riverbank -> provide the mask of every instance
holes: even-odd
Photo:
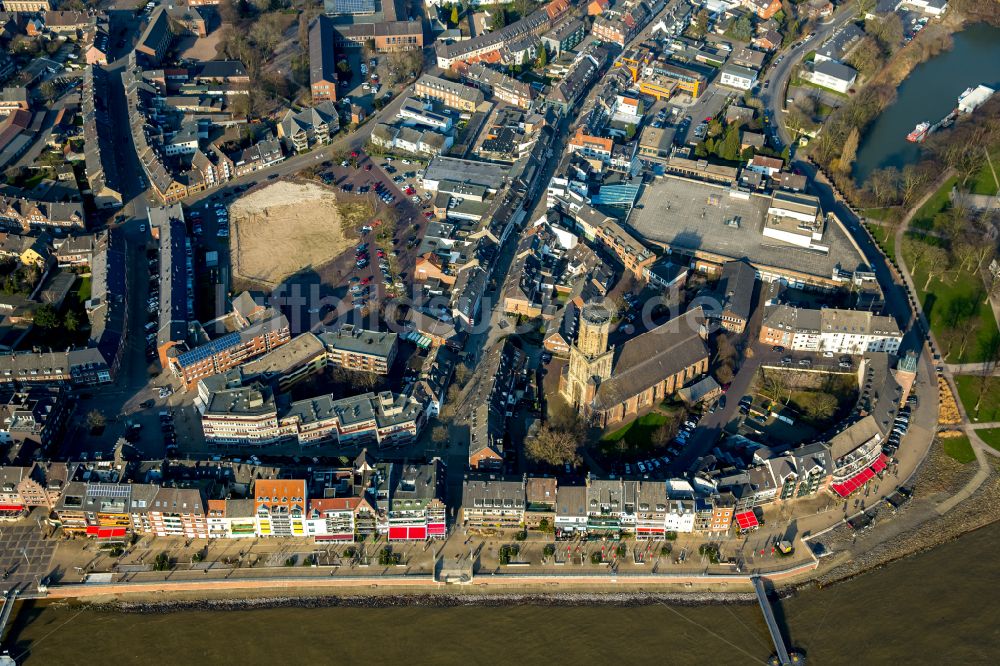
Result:
[[[848,553],[846,561],[821,573],[806,585],[827,586],[843,582],[937,547],[970,533],[1000,522],[1000,465],[995,458],[990,458],[991,473],[989,477],[971,497],[943,515],[936,513],[937,501],[958,491],[975,473],[976,465],[959,465],[945,456],[936,442],[933,454],[928,456],[914,480],[915,495],[911,501],[896,511],[883,504],[875,511],[871,528],[857,533],[844,524],[816,540],[826,548]],[[946,466],[946,478],[942,478],[941,470]]]
[[[978,21],[952,8],[942,18],[932,21],[907,44],[896,50],[882,68],[863,85],[850,99],[826,120],[819,134],[808,149],[811,158],[831,177],[837,188],[856,208],[864,207],[862,188],[856,179],[855,164],[859,143],[854,143],[854,154],[843,154],[850,135],[860,140],[860,146],[863,150],[878,119],[897,99],[898,89],[917,67],[953,48],[953,35],[964,30]],[[919,198],[920,192],[910,192],[909,196]]]

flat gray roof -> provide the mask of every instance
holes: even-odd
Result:
[[[640,200],[642,207],[632,211],[627,225],[646,240],[676,249],[691,252],[699,251],[733,259],[745,258],[754,264],[830,279],[836,265],[845,270],[852,271],[867,263],[838,223],[828,223],[821,243],[829,247],[828,253],[806,249],[764,237],[762,231],[771,196],[742,193],[733,197],[731,188],[667,176],[645,187]],[[738,226],[726,223],[738,219]]]

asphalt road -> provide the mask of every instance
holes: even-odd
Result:
[[[811,38],[804,42],[779,54],[781,62],[773,63],[761,84],[768,83],[766,90],[762,87],[759,96],[763,102],[772,126],[776,128],[782,146],[789,144],[793,138],[780,120],[785,105],[786,91],[793,69],[807,53],[818,48],[828,36],[838,28],[853,20],[857,14],[855,4],[846,2],[840,9],[827,23],[818,24]]]

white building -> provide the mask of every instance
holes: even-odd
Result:
[[[815,62],[812,73],[805,75],[815,84],[841,93],[846,94],[855,83],[857,76],[857,71],[846,65],[831,61]]]
[[[642,101],[637,97],[630,95],[620,95],[616,96],[615,110],[611,120],[618,122],[635,125],[639,125],[643,117],[643,112]]]
[[[927,15],[936,17],[944,14],[948,7],[948,0],[904,0],[899,3],[898,7],[911,8],[922,12]]]
[[[721,85],[741,90],[748,90],[754,87],[757,81],[757,72],[749,68],[733,65],[727,65],[722,68],[719,83]]]
[[[793,351],[828,352],[836,354],[860,355],[868,352],[880,352],[897,353],[902,339],[902,332],[893,317],[876,315],[870,312],[830,308],[818,309],[795,308],[785,305],[776,305],[768,308],[765,312],[761,330],[761,341],[770,344],[781,345]]]
[[[762,234],[767,237],[793,245],[821,252],[829,252],[829,247],[821,244],[825,227],[818,200],[815,196],[781,191],[774,194],[766,216]]]
[[[667,502],[667,509],[665,515],[665,530],[669,532],[686,533],[690,533],[694,531],[695,517],[695,504],[693,500],[677,499],[669,499]]]
[[[452,125],[452,121],[450,117],[433,112],[431,104],[425,103],[412,98],[407,98],[398,112],[397,117],[402,120],[404,125],[422,125],[443,132],[450,132]]]

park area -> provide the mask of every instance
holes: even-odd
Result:
[[[945,454],[963,465],[975,461],[975,454],[973,450],[968,436],[963,435],[949,437],[941,436],[940,440]]]
[[[1000,428],[990,428],[986,429],[981,429],[976,431],[976,433],[984,442],[995,450],[1000,451]]]
[[[1000,377],[984,377],[977,375],[960,375],[955,377],[955,381],[963,407],[970,420],[986,423],[1000,421]]]
[[[950,363],[976,363],[988,360],[998,352],[1000,340],[996,319],[986,298],[986,286],[978,273],[976,263],[957,256],[938,237],[907,233],[902,250],[925,315],[946,360]]]
[[[239,288],[262,287],[273,288],[292,275],[306,268],[318,268],[347,250],[353,241],[345,235],[337,200],[332,191],[318,184],[280,181],[242,197],[231,206],[233,233],[230,252],[234,281]]]
[[[658,448],[665,447],[677,432],[680,418],[684,415],[682,408],[676,407],[668,414],[657,411],[648,413],[615,430],[603,435],[598,443],[598,448],[602,456],[610,460],[619,460],[645,456]]]

